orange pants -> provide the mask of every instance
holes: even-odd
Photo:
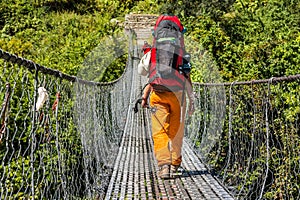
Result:
[[[180,165],[182,160],[181,157],[181,151],[184,133],[184,121],[185,107],[186,105],[184,96],[182,108],[181,109],[181,104],[183,92],[159,92],[153,91],[151,94],[150,99],[152,127],[152,134],[154,145],[154,153],[159,166],[166,165],[164,164]]]

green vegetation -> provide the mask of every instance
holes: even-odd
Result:
[[[223,79],[227,81],[262,79],[268,78],[275,76],[293,75],[299,73],[300,69],[300,56],[299,52],[300,44],[300,28],[299,23],[300,9],[300,5],[298,1],[286,0],[267,0],[261,1],[243,0],[236,1],[230,0],[226,1],[218,0],[213,2],[200,0],[192,2],[183,0],[181,1],[167,1],[164,11],[175,10],[177,15],[184,19],[184,24],[188,27],[189,35],[197,41],[210,53],[214,60]]]
[[[149,1],[137,1],[129,0],[125,1],[89,0],[74,1],[72,0],[61,0],[57,1],[51,0],[37,1],[34,3],[28,3],[24,0],[6,0],[0,2],[0,47],[4,50],[33,61],[49,68],[55,69],[71,75],[76,75],[85,59],[94,48],[101,44],[101,41],[117,32],[123,31],[121,26],[116,25],[115,20],[120,21],[121,25],[124,20],[125,14],[130,12],[130,10],[140,10],[144,9],[149,11],[149,7],[155,2]],[[123,71],[116,64],[117,70],[109,69],[108,72],[110,79],[105,81],[112,80],[121,75]],[[122,68],[126,67],[124,62]]]
[[[237,1],[231,0],[223,1],[219,0],[211,2],[202,0],[190,1],[185,0],[177,1],[169,0],[165,2],[157,0],[137,1],[130,0],[122,1],[94,0],[82,0],[78,1],[68,0],[55,1],[51,0],[37,1],[33,3],[28,3],[24,0],[5,0],[0,3],[0,28],[1,32],[0,43],[1,48],[5,50],[32,60],[45,66],[73,75],[77,74],[85,59],[105,38],[121,31],[125,15],[129,13],[172,13],[177,15],[181,18],[183,23],[188,29],[187,35],[194,41],[193,45],[205,49],[210,56],[210,61],[215,64],[223,80],[227,81],[259,79],[269,78],[273,76],[280,76],[296,74],[300,69],[299,63],[300,59],[299,49],[300,37],[299,26],[300,6],[298,1],[286,0],[271,0],[257,1],[247,0]],[[108,73],[110,78],[106,81],[115,79],[121,74],[120,63],[109,67]],[[194,80],[204,80],[201,70],[196,70],[194,74]],[[195,61],[194,65],[196,69],[203,65]],[[193,49],[192,53],[199,53]],[[124,63],[124,58],[119,60]],[[121,64],[122,69],[126,64]]]

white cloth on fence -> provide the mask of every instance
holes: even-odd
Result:
[[[38,90],[38,99],[36,103],[36,111],[39,111],[43,106],[45,102],[48,98],[49,94],[48,96],[47,90],[43,87],[39,87]]]

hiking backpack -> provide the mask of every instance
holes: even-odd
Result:
[[[182,90],[184,86],[185,80],[185,76],[182,70],[180,70],[185,62],[188,62],[183,59],[186,54],[185,50],[183,32],[184,28],[177,16],[161,15],[157,20],[153,32],[153,43],[151,51],[151,60],[149,74],[149,82],[154,88],[158,86],[163,86],[169,90],[173,91]]]

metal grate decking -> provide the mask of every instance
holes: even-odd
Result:
[[[208,171],[188,145],[185,141],[183,148],[183,161],[182,166],[179,170],[178,176],[175,179],[163,180],[157,177],[157,172],[158,168],[152,150],[152,144],[149,119],[147,110],[141,110],[137,113],[129,113],[128,120],[124,135],[111,179],[105,199],[198,199],[224,199],[229,200],[233,198]]]

